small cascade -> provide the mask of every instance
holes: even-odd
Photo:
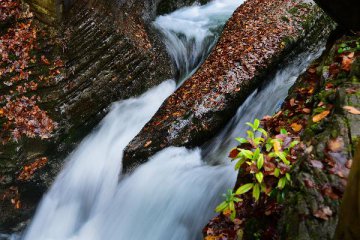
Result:
[[[182,8],[168,15],[160,16],[155,20],[154,25],[164,36],[164,42],[177,70],[176,77],[180,83],[194,73],[196,70],[206,58],[217,41],[223,27],[228,19],[236,8],[244,2],[244,0],[215,0],[203,6],[198,5]]]

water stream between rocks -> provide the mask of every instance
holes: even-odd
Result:
[[[169,95],[176,90],[177,85],[174,80],[169,80],[150,90],[140,97],[114,103],[110,112],[101,123],[79,146],[67,159],[67,163],[49,191],[44,197],[29,227],[19,239],[32,240],[96,240],[127,239],[132,240],[159,239],[201,239],[201,230],[214,213],[215,206],[220,202],[222,193],[233,186],[236,179],[236,173],[227,158],[227,151],[236,144],[234,138],[242,135],[245,131],[245,122],[273,113],[287,94],[288,90],[296,78],[319,53],[306,52],[300,55],[287,66],[283,66],[276,74],[268,79],[268,83],[255,91],[239,109],[234,117],[219,135],[200,148],[192,149],[170,147],[154,155],[149,162],[141,166],[129,176],[118,176],[121,171],[122,151],[131,140],[136,135]],[[168,51],[178,71],[180,82],[191,74],[202,63],[217,40],[219,31],[233,12],[243,1],[225,0],[214,0],[206,5],[187,7],[168,15],[158,17],[154,24],[163,34]]]

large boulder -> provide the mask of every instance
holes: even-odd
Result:
[[[191,147],[200,145],[223,127],[234,114],[236,110],[252,91],[260,85],[266,75],[290,53],[300,49],[301,42],[308,41],[317,41],[327,35],[333,24],[318,7],[307,1],[299,0],[295,1],[249,0],[237,9],[226,25],[219,41],[206,61],[194,75],[189,79],[173,94],[166,100],[156,114],[126,148],[123,163],[123,171],[127,171],[146,161],[151,155],[168,146],[184,146]]]
[[[48,188],[63,165],[65,158],[77,145],[99,122],[106,114],[109,106],[112,102],[136,96],[150,88],[173,76],[172,64],[158,35],[151,24],[158,12],[157,7],[161,7],[163,13],[194,2],[193,0],[175,1],[171,5],[166,1],[105,1],[100,0],[88,1],[79,0],[77,1],[65,1],[66,10],[61,17],[62,22],[54,22],[49,26],[34,20],[31,25],[33,29],[37,29],[36,34],[38,41],[34,49],[35,55],[41,64],[32,66],[32,73],[29,79],[39,82],[36,90],[26,92],[26,96],[35,95],[40,98],[39,107],[48,118],[36,119],[40,121],[45,120],[51,123],[51,134],[22,136],[7,142],[0,146],[0,232],[13,231],[22,222],[30,218],[43,194]],[[43,9],[54,9],[55,5],[64,1],[48,1],[28,0],[39,19],[48,22],[43,14]],[[18,95],[17,84],[0,88],[2,96],[10,92]],[[0,105],[0,124],[4,123],[2,105]],[[62,66],[59,70],[51,64],[55,61]],[[49,71],[54,76],[49,80],[38,80],[47,78]],[[6,34],[7,29],[3,28],[0,34]],[[3,77],[0,84],[8,84]],[[55,59],[62,57],[63,64]],[[6,137],[12,138],[11,130]],[[5,104],[2,98],[0,104]]]

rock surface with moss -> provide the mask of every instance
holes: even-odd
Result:
[[[204,230],[205,239],[220,239],[225,236],[229,239],[236,239],[240,234],[242,239],[266,238],[270,236],[274,239],[333,239],[339,216],[339,207],[354,154],[354,147],[360,134],[358,128],[360,113],[358,104],[359,98],[359,72],[358,63],[360,59],[360,52],[359,37],[353,36],[345,36],[330,45],[322,57],[310,65],[305,73],[300,76],[292,88],[280,111],[271,117],[265,117],[263,121],[266,130],[273,134],[279,134],[280,128],[285,128],[295,136],[299,136],[302,142],[302,150],[298,150],[297,160],[291,172],[292,185],[286,190],[283,202],[274,201],[270,200],[262,204],[255,203],[244,206],[237,206],[236,221],[232,221],[226,216],[222,214],[211,220]],[[239,176],[236,187],[244,180]]]

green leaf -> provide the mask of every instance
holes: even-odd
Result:
[[[253,129],[254,129],[254,125],[252,123],[248,122],[245,124],[249,126]]]
[[[266,151],[268,152],[272,149],[273,145],[271,143],[267,143],[266,146]]]
[[[281,129],[280,132],[282,134],[287,135],[288,133],[285,129]]]
[[[278,181],[278,185],[276,186],[280,189],[283,189],[285,187],[286,183],[286,178],[282,177],[284,178],[282,178]]]
[[[234,202],[230,202],[229,207],[229,208],[231,211],[230,219],[233,220],[234,220],[236,216],[236,212],[234,204]]]
[[[299,141],[292,141],[289,146],[289,148],[293,148],[294,147],[298,144],[299,144]]]
[[[224,210],[228,207],[228,203],[224,201],[225,202],[220,203],[216,208],[215,211],[218,212],[222,212]]]
[[[254,125],[253,125],[254,127],[254,131],[258,129],[260,125],[260,123],[259,119],[255,119],[254,121]]]
[[[241,144],[249,142],[244,138],[235,138],[235,140],[241,143]]]
[[[250,183],[246,184],[238,188],[236,192],[236,195],[240,195],[245,193],[252,189],[254,185],[253,183]]]
[[[287,180],[290,182],[291,181],[291,177],[289,173],[286,173],[285,175]]]
[[[258,201],[260,196],[260,188],[259,184],[256,184],[253,189],[253,193],[252,194],[256,201]]]
[[[257,131],[258,131],[264,135],[266,138],[268,135],[268,133],[262,128],[258,128]]]
[[[264,177],[262,172],[259,172],[255,174],[256,178],[260,184],[261,182],[262,184],[263,178]]]
[[[241,149],[241,152],[246,158],[251,159],[252,159],[253,154],[254,153],[249,150]]]
[[[235,166],[235,170],[239,170],[242,165],[246,160],[247,159],[243,158],[241,159],[237,162]]]
[[[260,152],[260,148],[257,148],[254,152],[252,158],[253,161],[256,161],[258,159]]]
[[[259,170],[263,167],[264,161],[264,155],[262,154],[260,154],[257,161],[257,167]]]
[[[339,55],[340,54],[344,52],[342,48],[339,48],[338,51]]]
[[[290,165],[290,163],[286,158],[286,153],[282,152],[277,152],[276,154],[286,165]]]
[[[249,139],[253,139],[254,137],[254,133],[252,131],[248,130],[247,132],[248,136]]]
[[[277,177],[279,177],[280,173],[280,169],[279,168],[275,168],[274,172],[274,176]]]
[[[271,152],[267,155],[272,158],[277,156],[278,155],[274,152]]]
[[[234,202],[241,202],[242,200],[242,199],[235,197],[234,198]]]

